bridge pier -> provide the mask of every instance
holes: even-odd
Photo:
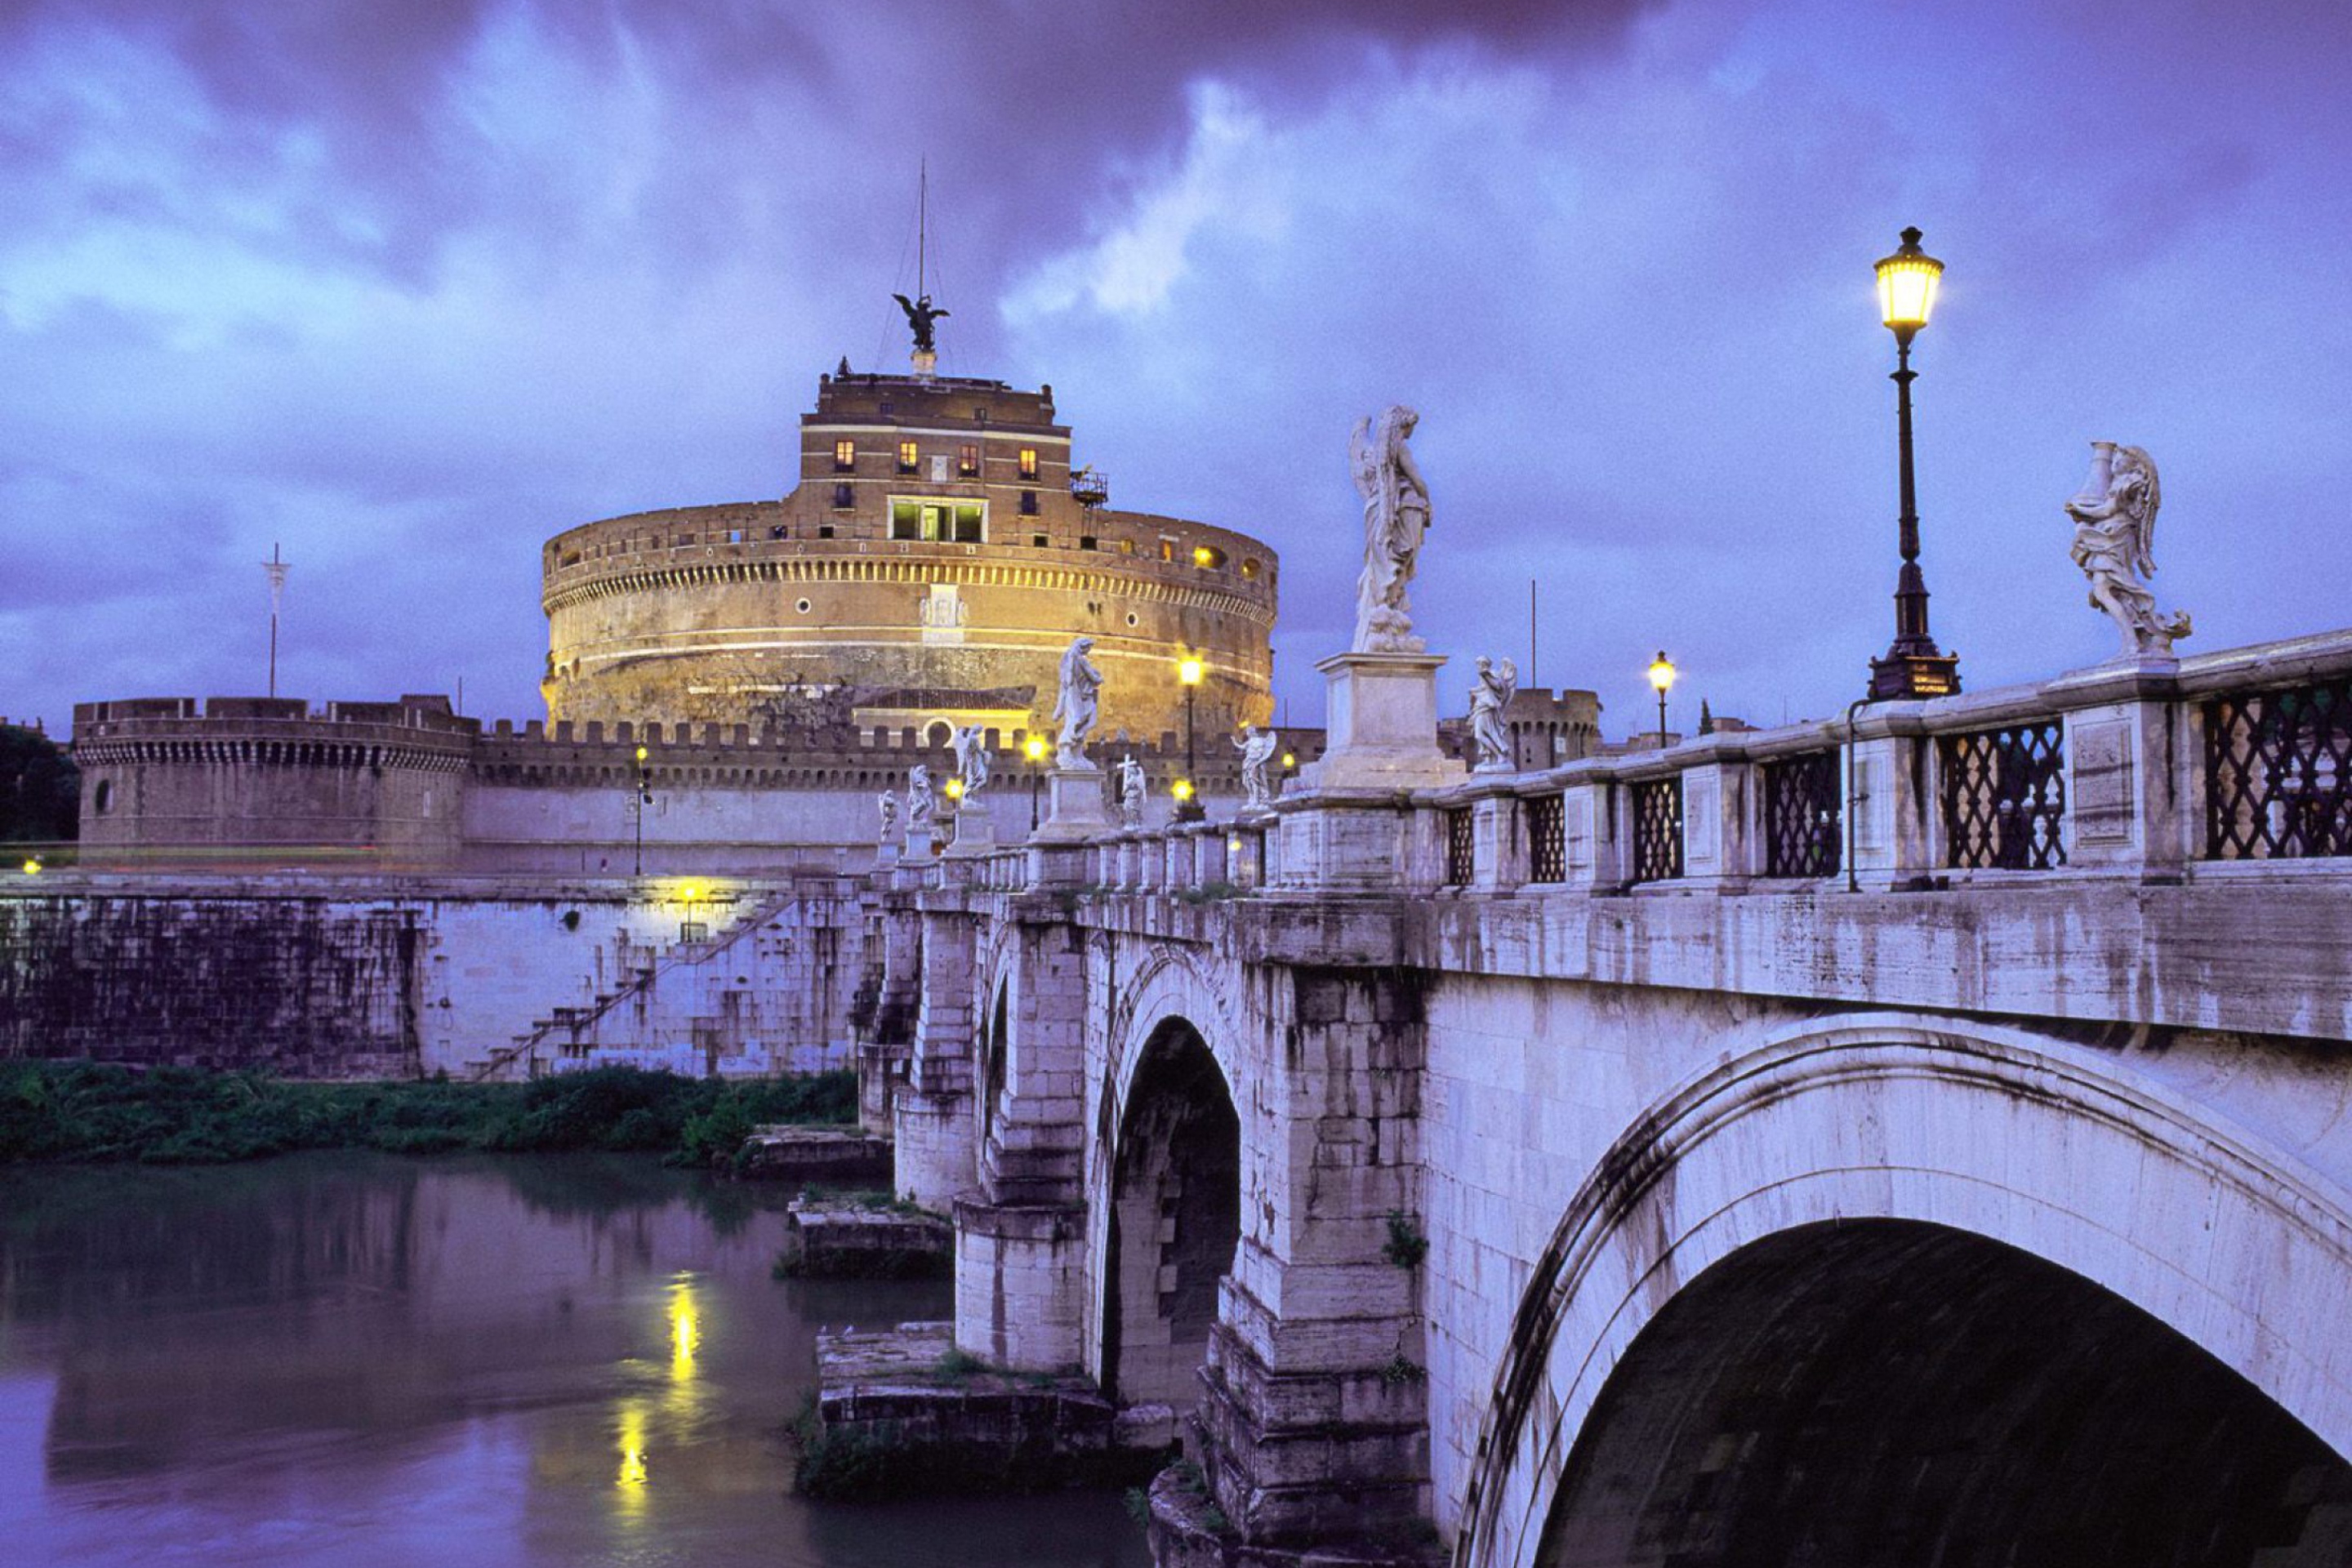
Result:
[[[893,1111],[896,1157],[895,1191],[923,1206],[943,1211],[973,1183],[976,1142],[971,1108],[973,1019],[973,916],[945,901],[942,908],[921,908],[921,982],[907,1086],[897,1095]]]
[[[1426,1527],[1430,1500],[1425,1355],[1420,1302],[1419,1141],[1422,994],[1409,972],[1282,968],[1253,990],[1266,1007],[1246,1121],[1270,1136],[1252,1142],[1244,1176],[1249,1221],[1220,1296],[1197,1424],[1211,1497],[1244,1542],[1261,1547],[1355,1542],[1410,1551]]]

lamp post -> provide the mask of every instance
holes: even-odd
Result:
[[[648,751],[645,744],[635,746],[635,756],[637,766],[636,797],[634,813],[635,820],[635,848],[632,875],[642,877],[643,822],[645,808],[651,803],[649,769],[647,765]]]
[[[1047,743],[1043,736],[1032,733],[1024,742],[1023,752],[1030,765],[1032,808],[1031,830],[1034,835],[1039,826],[1039,788],[1042,777],[1042,763],[1048,751]]]
[[[1935,303],[1944,264],[1920,249],[1921,230],[1910,226],[1902,231],[1900,248],[1874,264],[1884,324],[1896,335],[1899,366],[1891,375],[1898,389],[1898,435],[1900,489],[1899,550],[1901,560],[1895,594],[1895,636],[1885,657],[1872,661],[1871,700],[1914,699],[1953,694],[1960,691],[1956,656],[1940,653],[1928,631],[1928,594],[1917,562],[1919,541],[1913,465],[1911,383],[1916,378],[1907,361],[1912,338],[1927,323]]]
[[[1178,678],[1184,689],[1186,721],[1186,772],[1177,789],[1178,804],[1174,817],[1181,822],[1201,821],[1205,818],[1205,810],[1199,800],[1193,781],[1196,775],[1195,742],[1195,695],[1205,674],[1203,661],[1189,655],[1179,661]]]
[[[1647,672],[1648,678],[1657,694],[1659,715],[1658,732],[1661,750],[1667,745],[1667,696],[1679,673],[1664,650],[1660,650]]]

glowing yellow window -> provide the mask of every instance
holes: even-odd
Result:
[[[855,468],[856,450],[854,440],[845,438],[836,441],[834,457],[836,471],[851,471]]]
[[[919,462],[919,451],[917,443],[911,440],[900,442],[898,448],[898,466],[901,472],[909,473],[916,471]]]
[[[1038,453],[1034,448],[1022,448],[1019,452],[1019,476],[1024,479],[1035,479],[1039,473]]]
[[[980,447],[975,444],[962,444],[959,449],[959,473],[961,477],[975,477],[981,472]]]

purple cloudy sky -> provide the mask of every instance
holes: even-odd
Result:
[[[2195,650],[2343,626],[2352,557],[2346,279],[2352,277],[2352,5],[2003,1],[1525,5],[593,0],[0,0],[0,713],[63,721],[77,699],[260,689],[266,632],[260,560],[280,540],[294,560],[281,689],[317,699],[455,687],[479,715],[538,714],[537,544],[561,527],[630,510],[778,494],[820,369],[905,363],[890,291],[908,282],[916,164],[930,163],[945,371],[1055,384],[1081,454],[1114,474],[1116,501],[1258,531],[1286,558],[1279,688],[1303,722],[1321,707],[1312,660],[1342,647],[1359,542],[1343,447],[1351,417],[1393,398],[1415,403],[1437,520],[1414,598],[1433,647],[1526,655],[1526,580],[1544,583],[1539,679],[1599,689],[1612,736],[1647,722],[1642,667],[1664,645],[1688,671],[1683,695],[1763,722],[1841,710],[1889,633],[1895,500],[1890,338],[1874,321],[1868,266],[1912,222],[1950,265],[1942,310],[1920,343],[1920,481],[1936,630],[1979,688],[2105,658],[2113,634],[2084,603],[2060,511],[2099,436],[2149,447],[2165,476],[2159,594],[2196,613]]]

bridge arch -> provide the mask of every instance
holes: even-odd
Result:
[[[1108,1392],[1123,1402],[1191,1404],[1219,1306],[1220,1282],[1232,1267],[1241,1231],[1242,1140],[1231,1035],[1223,1003],[1186,954],[1165,948],[1153,952],[1113,1006],[1110,1054],[1089,1164],[1097,1277],[1091,1368]]]
[[[1742,1364],[1807,1368],[1801,1346],[1835,1341],[1866,1360],[1895,1349],[1886,1335],[1962,1291],[1979,1302],[2037,1301],[2065,1328],[2083,1316],[2112,1328],[2107,1384],[2083,1384],[2069,1409],[2019,1405],[2015,1423],[2072,1422],[2078,1436],[2130,1429],[2084,1400],[2121,1380],[2169,1379],[2221,1403],[2233,1463],[2261,1449],[2297,1472],[2298,1496],[2352,1500],[2352,1343],[2327,1304],[2352,1299],[2352,1215],[2329,1184],[2095,1053],[2019,1031],[1876,1014],[1797,1026],[1701,1073],[1637,1118],[1576,1194],[1537,1264],[1487,1405],[1458,1520],[1455,1562],[1464,1568],[1647,1562],[1624,1531],[1658,1526],[1654,1506],[1683,1487],[1676,1509],[1738,1512],[1759,1495],[1742,1474],[1759,1435],[1725,1423],[1696,1451],[1674,1440],[1736,1404]],[[2052,1359],[2080,1337],[2021,1324],[2000,1344],[1956,1320],[1937,1353],[1820,1386],[1813,1457],[1832,1436],[1920,1407],[1914,1381],[2022,1354]],[[1776,1563],[1751,1513],[1729,1525],[1739,1555],[1717,1557],[1686,1538],[1675,1561]],[[1963,1550],[1937,1558],[1916,1544],[1890,1561],[2008,1562]],[[1802,1459],[1785,1446],[1763,1469],[1801,1481]],[[1874,1562],[1848,1543],[1822,1561]]]

